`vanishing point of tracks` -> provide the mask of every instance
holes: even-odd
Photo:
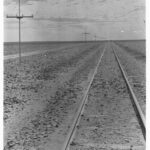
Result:
[[[114,46],[110,42],[104,49],[102,53],[95,69],[91,78],[88,86],[86,90],[82,101],[69,132],[64,145],[63,150],[88,148],[87,149],[93,148],[111,149],[142,149],[145,141],[146,135],[145,118],[142,112],[135,95],[131,87],[125,72],[123,68],[115,50],[110,47]],[[139,140],[142,139],[142,137],[144,142],[143,143]],[[102,65],[103,58],[104,61]],[[108,57],[106,60],[106,56]]]

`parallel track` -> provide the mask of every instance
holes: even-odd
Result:
[[[122,66],[118,56],[115,50],[113,48],[113,51],[119,66],[122,73],[124,79],[129,90],[129,92],[132,98],[131,98],[134,109],[137,115],[138,120],[141,127],[144,138],[146,141],[146,131],[145,118],[140,106],[136,97],[130,84],[128,80],[128,78]]]

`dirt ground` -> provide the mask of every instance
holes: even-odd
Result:
[[[129,53],[129,49],[131,54],[132,53],[136,55],[137,54],[142,55],[140,56],[144,55],[142,56],[146,57],[146,41],[144,40],[135,40],[131,41],[120,41],[114,42],[121,46],[125,48]]]
[[[62,49],[66,47],[67,48],[79,45],[80,45],[84,44],[82,42],[80,43],[75,43],[67,42],[69,43],[57,42],[58,43],[54,42],[22,42],[21,45],[21,51],[23,54],[26,53],[39,51],[43,52],[44,51],[54,51],[60,49],[58,48]],[[11,43],[4,43],[4,54],[5,56],[10,55],[14,55],[18,53],[18,47],[19,47],[18,43],[14,43],[10,42]]]
[[[87,86],[90,74],[92,74],[94,68],[103,49],[104,44],[92,44],[86,43],[79,46],[64,49],[54,52],[47,52],[40,54],[32,56],[27,57],[23,57],[21,66],[18,65],[18,59],[5,61],[5,72],[5,76],[4,113],[4,141],[5,149],[12,150],[48,150],[50,149],[55,150],[60,149],[65,139],[65,136],[72,122],[74,114],[75,114],[82,99],[83,92]]]

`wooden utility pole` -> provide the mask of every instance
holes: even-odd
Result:
[[[85,41],[87,41],[87,35],[91,34],[87,32],[85,32],[83,33],[85,37]]]
[[[27,16],[21,15],[20,1],[20,0],[19,1],[19,6],[18,7],[19,15],[13,16],[7,15],[7,18],[15,18],[19,20],[19,44],[18,42],[19,46],[19,64],[21,64],[21,19],[26,18],[33,18],[33,15],[29,16]]]

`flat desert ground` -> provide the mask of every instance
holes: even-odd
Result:
[[[143,114],[145,115],[146,96],[145,71],[146,60],[145,45],[145,41],[112,41],[110,45],[107,41],[98,41],[94,42],[73,42],[51,43],[47,42],[43,43],[22,43],[22,53],[21,64],[19,64],[18,51],[17,43],[7,43],[4,47],[4,150],[61,150],[64,144],[83,98],[97,64],[104,50],[105,52],[97,73],[91,86],[88,97],[88,105],[85,111],[85,117],[81,121],[81,126],[86,128],[81,128],[77,132],[73,143],[71,149],[93,150],[91,145],[87,143],[101,143],[102,149],[109,149],[104,146],[109,146],[113,149],[112,144],[129,146],[134,144],[139,149],[144,149],[143,138],[141,131],[133,111],[130,104],[127,89],[122,78],[112,51],[112,46],[116,50],[136,96],[141,107]],[[126,124],[123,129],[121,127],[118,131],[114,130],[115,125],[103,120],[110,120],[114,118],[118,118],[119,114],[124,112],[121,119],[117,121],[122,123],[115,127],[117,127]],[[93,115],[97,114],[102,115],[107,115],[108,117],[101,119],[86,120],[86,115]],[[111,125],[110,131],[113,132],[111,136],[109,132],[107,132],[109,125]],[[85,129],[90,126],[95,127],[91,129],[87,131]],[[115,108],[121,108],[115,112]],[[96,126],[102,122],[103,122],[101,126]],[[121,99],[124,99],[124,101],[117,102]],[[124,110],[120,107],[124,106]],[[128,132],[128,136],[124,135]],[[114,115],[111,115],[113,111]]]

